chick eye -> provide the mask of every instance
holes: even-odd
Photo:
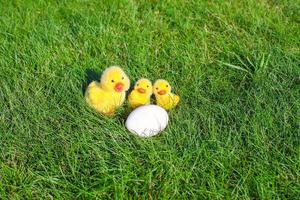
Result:
[[[169,87],[167,84],[166,87]]]
[[[124,80],[124,77],[122,77],[122,80]]]
[[[158,90],[158,87],[155,89]]]
[[[147,88],[149,88],[149,85],[147,85]]]
[[[136,85],[139,86],[139,84]]]
[[[112,84],[114,81],[115,80],[111,80]]]

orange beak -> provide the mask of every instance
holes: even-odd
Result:
[[[146,91],[146,90],[142,88],[138,88],[137,91],[140,93],[145,93]]]
[[[162,95],[166,94],[166,90],[162,90],[158,91],[159,96],[160,95]]]
[[[123,90],[124,84],[120,82],[118,82],[115,86],[115,88],[114,88],[116,92],[122,92]]]

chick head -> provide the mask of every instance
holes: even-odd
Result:
[[[156,95],[165,95],[170,93],[171,91],[171,87],[169,83],[165,80],[161,79],[157,79],[159,80],[155,81],[153,88],[153,93]]]
[[[116,66],[112,66],[108,68],[103,72],[103,73],[100,80],[102,88],[108,91],[120,92],[124,92],[128,90],[130,86],[130,81],[128,77],[125,73],[120,67]]]
[[[135,90],[141,94],[145,94],[151,96],[153,91],[152,85],[151,81],[145,78],[141,78],[143,79],[139,79],[136,83],[134,87],[134,91]]]

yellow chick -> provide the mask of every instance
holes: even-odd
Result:
[[[121,106],[125,102],[126,92],[130,86],[130,81],[128,77],[120,67],[116,66],[113,66],[106,69],[103,73],[101,77],[100,82],[94,81],[88,85],[85,95],[85,98],[89,106],[93,108],[98,112],[103,114],[107,116],[112,116],[117,108]]]
[[[151,81],[147,79],[143,78],[139,80],[135,83],[134,90],[133,90],[128,97],[128,99],[129,103],[132,108],[136,108],[143,105],[147,105],[150,104],[150,98],[153,92],[152,85]]]
[[[179,96],[172,93],[171,92],[171,87],[169,83],[165,80],[161,79],[159,79],[154,83],[153,90],[154,94],[156,98],[156,104],[162,107],[167,110],[169,110],[173,108],[179,103],[180,99],[180,97]]]

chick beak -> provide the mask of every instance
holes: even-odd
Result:
[[[165,95],[166,94],[166,90],[161,90],[157,92],[159,93],[157,94],[161,95]]]
[[[123,90],[124,84],[120,82],[118,82],[115,86],[115,88],[114,88],[116,92],[122,92]]]
[[[138,88],[137,91],[140,93],[145,93],[146,91],[146,90],[142,88]]]

